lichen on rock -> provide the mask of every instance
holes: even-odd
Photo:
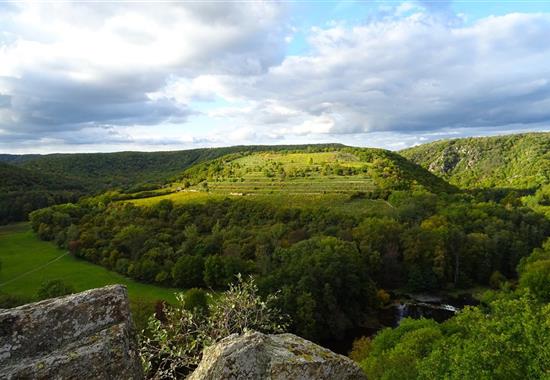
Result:
[[[311,342],[292,334],[267,335],[257,332],[249,332],[242,335],[234,334],[222,340],[215,345],[206,349],[199,367],[189,376],[188,380],[238,380],[242,379],[253,380],[257,379],[274,380],[292,379],[307,380],[326,380],[330,379],[349,380],[362,380],[367,378],[359,367],[350,359],[319,346]]]
[[[119,285],[115,285],[30,304],[11,309],[0,310],[0,372],[2,379],[141,379],[143,375],[138,355],[136,337],[132,324],[126,287]]]

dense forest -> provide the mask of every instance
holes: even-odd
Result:
[[[429,291],[487,285],[495,275],[514,279],[517,264],[548,236],[550,226],[546,218],[526,208],[477,200],[471,196],[394,191],[388,199],[395,209],[393,216],[368,217],[322,209],[279,208],[245,199],[212,201],[201,204],[175,204],[167,199],[149,207],[139,207],[129,203],[114,202],[107,204],[89,199],[78,204],[62,205],[36,211],[31,214],[32,225],[41,238],[54,241],[74,254],[141,281],[184,288],[199,287],[223,289],[240,273],[259,275],[260,287],[267,292],[282,290],[282,309],[293,317],[293,331],[314,340],[334,338],[364,323],[380,304],[376,291],[405,288],[411,291]]]
[[[550,371],[550,259],[550,239],[542,247],[535,249],[531,255],[521,260],[518,266],[519,284],[511,282],[502,282],[496,291],[486,292],[480,306],[466,308],[445,323],[438,323],[430,319],[405,319],[396,329],[384,329],[373,338],[363,338],[356,341],[351,356],[358,361],[370,379],[547,379]]]
[[[85,184],[88,190],[93,191],[119,188],[124,190],[133,191],[135,186],[139,189],[141,184],[155,185],[164,184],[190,166],[235,152],[250,151],[301,149],[306,149],[308,145],[298,145],[282,146],[240,146],[217,148],[204,148],[178,151],[156,152],[132,152],[98,153],[57,154],[41,155],[0,155],[0,161],[37,172],[58,175],[77,180]],[[321,144],[314,147],[338,147],[340,144]]]
[[[357,339],[351,354],[371,379],[493,378],[514,380],[520,373],[531,379],[546,377],[550,353],[541,348],[550,337],[549,309],[550,257],[549,182],[544,173],[545,144],[534,135],[446,141],[412,149],[403,153],[422,167],[394,152],[338,146],[282,147],[249,147],[211,153],[214,157],[203,156],[177,170],[168,169],[143,187],[148,169],[120,181],[115,173],[90,192],[83,177],[85,195],[77,201],[43,208],[30,213],[31,226],[41,239],[52,241],[76,256],[142,282],[183,289],[205,289],[221,295],[241,276],[253,275],[261,297],[276,299],[274,308],[289,318],[284,329],[323,344],[371,326],[383,327],[379,312],[392,304],[394,295],[406,293],[445,294],[468,291],[474,287],[493,288],[480,299],[481,305],[465,309],[444,323],[424,319],[404,319],[397,328],[381,330],[374,336]],[[438,171],[440,148],[445,152],[454,151],[460,156]],[[541,163],[534,165],[526,163],[534,157]],[[36,158],[19,161],[25,167]],[[463,146],[477,146],[465,152]]]
[[[297,151],[320,151],[328,149],[346,149],[354,154],[375,155],[383,161],[382,165],[386,171],[397,167],[400,171],[398,178],[417,181],[431,190],[436,187],[440,190],[449,191],[449,185],[422,172],[415,162],[460,188],[500,188],[505,191],[526,189],[534,192],[540,185],[549,182],[550,168],[547,151],[550,144],[550,133],[537,133],[511,136],[451,140],[425,144],[396,153],[374,149],[369,150],[349,148],[336,144],[304,146],[240,146],[224,148],[199,149],[169,152],[132,152],[77,154],[24,155],[0,155],[0,162],[4,163],[0,169],[4,182],[14,184],[20,182],[17,197],[11,194],[2,198],[2,204],[9,205],[1,208],[0,223],[25,219],[30,211],[49,205],[72,201],[81,195],[93,195],[109,190],[127,194],[146,193],[163,187],[179,178],[186,168],[192,168],[195,173],[212,174],[212,169],[220,166],[220,158],[232,154],[241,155],[253,152],[272,151],[288,152]],[[29,180],[21,180],[24,175],[33,178],[35,186],[29,187]],[[12,191],[4,186],[2,194]]]
[[[490,137],[467,138],[438,141],[403,150],[398,153],[447,180],[452,184],[465,188],[481,188],[536,189],[550,181],[550,133],[529,133],[524,134]]]
[[[73,181],[61,176],[50,175],[39,172],[21,168],[0,162],[0,178],[2,179],[0,183],[0,225],[13,221],[25,220],[30,212],[34,210],[56,204],[71,202],[76,202],[85,192],[85,188],[81,183]]]

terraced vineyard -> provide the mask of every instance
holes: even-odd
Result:
[[[429,172],[391,152],[375,149],[342,148],[313,151],[283,151],[243,152],[229,155],[193,166],[185,171],[177,182],[173,183],[169,190],[173,193],[128,201],[138,205],[151,205],[165,199],[178,203],[202,203],[212,200],[219,200],[229,197],[265,202],[277,206],[340,208],[344,211],[363,212],[370,214],[392,214],[392,207],[385,199],[389,191],[396,190],[424,189],[431,191],[447,191],[446,184]]]
[[[373,180],[368,173],[368,165],[361,161],[355,156],[347,153],[337,152],[302,153],[274,153],[266,152],[243,157],[227,162],[221,170],[195,186],[201,190],[207,189],[213,193],[233,194],[237,195],[274,194],[283,192],[287,194],[319,194],[365,192],[376,190]]]

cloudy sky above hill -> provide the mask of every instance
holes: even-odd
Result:
[[[199,2],[0,2],[0,153],[63,152],[182,149],[207,146],[332,142],[397,149],[435,139],[550,129],[550,3],[538,1],[363,1]]]

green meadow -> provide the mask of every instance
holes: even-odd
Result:
[[[244,199],[278,207],[319,208],[329,208],[343,212],[349,212],[360,213],[367,215],[391,216],[394,212],[393,206],[384,200],[376,199],[372,200],[368,199],[359,199],[351,200],[348,194],[285,194],[281,193],[267,194],[247,194],[241,195],[227,194],[223,194],[208,192],[196,192],[182,191],[165,195],[124,201],[139,206],[151,206],[162,200],[170,200],[176,204],[183,204],[187,203],[196,204],[203,204],[209,201],[222,200],[227,198],[232,199]]]
[[[151,301],[162,299],[170,302],[175,300],[174,293],[179,290],[139,283],[102,267],[73,257],[57,247],[54,243],[39,240],[33,232],[28,223],[19,223],[0,227],[0,259],[1,263],[0,276],[0,291],[9,294],[30,298],[35,298],[40,285],[45,281],[56,279],[60,279],[72,285],[76,291],[82,291],[111,284],[122,284],[127,286],[130,298],[134,300],[140,299]]]

